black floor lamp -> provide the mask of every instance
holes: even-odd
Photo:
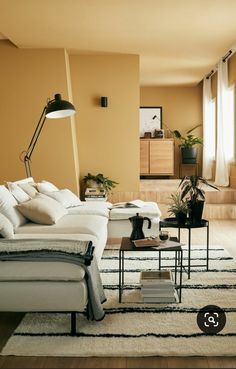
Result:
[[[32,177],[31,167],[30,162],[31,164],[31,157],[36,144],[45,122],[46,118],[54,119],[67,117],[73,115],[76,111],[73,105],[69,102],[61,99],[61,95],[56,93],[53,100],[49,100],[43,110],[31,140],[27,150],[24,153],[24,157],[23,159],[25,167],[27,177]]]

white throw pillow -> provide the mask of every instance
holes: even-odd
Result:
[[[14,207],[18,204],[16,200],[7,188],[3,185],[1,185],[0,188],[0,213],[1,213],[6,216],[13,225],[14,227],[15,228],[26,223],[26,218]]]
[[[45,193],[54,191],[58,191],[59,190],[55,185],[50,182],[46,181],[41,181],[43,182],[37,183],[37,190],[41,193]]]
[[[31,197],[16,184],[11,182],[7,182],[7,185],[9,190],[14,197],[17,201],[19,203],[27,201],[31,199]]]
[[[35,185],[32,181],[32,183],[26,183],[18,184],[18,186],[32,198],[36,196],[36,194],[38,194],[39,193],[36,188],[36,183]]]
[[[34,179],[32,177],[28,177],[26,178],[25,178],[21,180],[14,181],[13,183],[17,184],[21,184],[26,183],[34,182]]]
[[[60,218],[69,212],[59,203],[55,200],[47,196],[43,195],[37,195],[36,197],[26,202],[17,205],[17,209],[27,218],[34,223],[50,225],[55,224]]]
[[[14,238],[14,230],[13,225],[9,220],[7,217],[0,213],[0,235],[5,238],[11,239]]]
[[[46,193],[46,195],[54,199],[60,203],[64,208],[67,208],[79,206],[83,205],[78,196],[76,196],[73,192],[68,189],[62,189],[62,190],[50,192]]]

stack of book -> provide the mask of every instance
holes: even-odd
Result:
[[[105,189],[102,189],[98,187],[92,188],[86,188],[85,195],[85,200],[88,201],[106,201],[107,199],[107,195]]]
[[[145,271],[141,272],[140,278],[141,288],[141,292],[144,302],[149,303],[169,303],[176,302],[176,298],[175,287],[171,271],[166,269],[155,271]]]

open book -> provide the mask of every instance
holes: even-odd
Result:
[[[146,205],[146,203],[144,201],[140,200],[136,199],[138,200],[134,200],[127,202],[122,202],[116,203],[112,205],[112,208],[130,208],[128,207],[136,208],[140,208]]]

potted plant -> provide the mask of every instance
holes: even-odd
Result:
[[[197,161],[197,148],[194,146],[198,144],[203,144],[203,140],[201,137],[195,136],[191,133],[202,124],[198,124],[186,132],[186,136],[183,136],[178,130],[174,130],[172,133],[180,142],[179,146],[181,150],[182,159],[182,163],[185,164],[195,164]]]
[[[100,173],[95,175],[88,173],[85,177],[84,175],[83,181],[87,187],[98,187],[105,190],[108,194],[113,188],[115,188],[118,183],[112,180]]]
[[[184,199],[181,198],[181,194],[180,192],[176,192],[176,193],[171,194],[171,198],[172,202],[169,208],[168,212],[172,215],[174,215],[179,225],[183,225],[185,224],[187,219],[187,215],[189,211],[188,201]]]
[[[182,179],[180,183],[179,188],[181,192],[181,200],[186,199],[188,202],[188,206],[190,210],[189,216],[192,223],[201,223],[202,216],[205,200],[205,192],[202,187],[203,185],[209,186],[214,189],[219,190],[218,188],[211,184],[207,182],[205,178],[198,176],[193,175],[191,176],[186,176]]]

